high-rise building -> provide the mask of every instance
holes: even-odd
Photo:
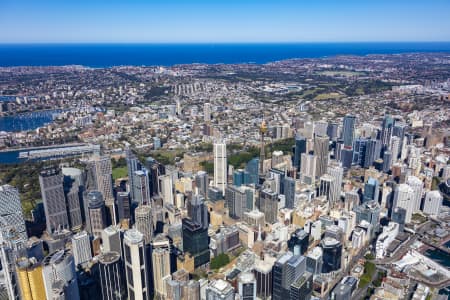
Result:
[[[63,182],[63,177],[60,170],[56,168],[49,168],[42,171],[39,176],[39,179],[46,219],[47,230],[50,234],[59,229],[70,229],[69,221],[64,193]]]
[[[303,254],[307,251],[309,244],[309,235],[305,230],[301,229],[297,229],[296,231],[292,233],[290,238],[288,241],[288,247],[291,252],[294,252],[294,248],[298,245],[300,254],[304,255]]]
[[[285,207],[288,208],[293,209],[294,207],[295,202],[296,180],[293,178],[289,177],[285,177],[283,181],[284,181],[284,187],[285,203]]]
[[[260,204],[259,210],[264,213],[265,217],[265,222],[271,224],[273,224],[277,222],[278,218],[278,194],[269,189],[265,189],[260,192],[259,206]]]
[[[213,144],[214,156],[214,186],[220,189],[225,196],[225,188],[227,184],[227,153],[226,146],[225,142],[217,142]]]
[[[370,236],[373,236],[374,234],[377,230],[379,226],[380,216],[380,212],[381,210],[379,205],[377,201],[371,200],[372,201],[367,201],[360,205],[355,207],[354,210],[356,214],[356,224],[360,224],[362,220],[363,221],[367,221],[370,225],[371,223],[371,229]]]
[[[316,175],[316,169],[317,161],[315,156],[308,154],[304,153],[302,154],[301,155],[301,160],[302,162],[300,171],[301,175],[301,179],[303,183],[310,184],[314,184]]]
[[[173,181],[173,177],[167,174],[165,175],[161,175],[158,177],[160,190],[160,194],[163,199],[163,203],[173,205],[174,203],[174,197],[173,188],[174,186]]]
[[[153,236],[153,228],[152,213],[151,206],[149,205],[141,205],[135,209],[135,227],[139,232],[143,234],[144,238],[144,241],[146,245],[150,244],[151,240]]]
[[[82,198],[82,194],[84,189],[84,185],[83,174],[81,170],[76,168],[62,168],[63,179],[64,193],[65,194],[70,227],[72,231],[79,231],[82,226],[82,216],[80,204]]]
[[[44,281],[45,291],[48,300],[53,299],[57,299],[58,294],[62,292],[66,298],[63,299],[73,299],[77,300],[80,299],[77,278],[75,268],[74,259],[69,249],[64,250],[59,250],[48,255],[43,261],[43,270],[42,272]],[[58,288],[54,289],[56,285]]]
[[[250,179],[250,183],[255,184],[255,185],[259,183],[259,158],[252,158],[247,164],[245,170],[249,173]]]
[[[389,172],[391,168],[392,158],[393,156],[391,151],[387,150],[383,152],[383,160],[382,171],[386,173],[388,173]]]
[[[134,188],[134,176],[135,172],[142,169],[142,166],[137,157],[131,150],[131,149],[127,148],[126,151],[126,157],[128,176],[129,186],[131,198],[132,198],[134,202],[135,197],[134,192],[133,186]]]
[[[225,196],[225,203],[228,208],[230,217],[237,219],[243,218],[245,212],[249,212],[249,211],[253,210],[253,206],[254,192],[252,188],[243,186],[239,187],[233,185],[229,185],[226,189]]]
[[[333,183],[334,179],[331,175],[327,174],[324,174],[324,175],[320,177],[320,181],[318,193],[318,196],[325,196],[329,202],[331,198],[331,196]]]
[[[378,142],[377,144],[377,141],[373,139],[368,139],[366,143],[366,147],[365,156],[364,160],[363,165],[364,168],[368,168],[373,165],[373,163],[376,157],[377,145],[380,143]]]
[[[106,221],[105,202],[104,204],[102,193],[98,191],[92,191],[87,194],[88,206],[88,213],[87,220],[89,224],[88,229],[94,237],[101,237],[102,232],[106,225]]]
[[[327,170],[327,174],[329,174],[333,179],[331,186],[330,195],[330,202],[335,205],[340,203],[341,190],[343,175],[344,170],[343,169],[340,163],[336,162],[334,162],[328,166]]]
[[[307,139],[300,135],[297,135],[295,139],[295,144],[293,162],[293,166],[297,168],[297,170],[300,170],[301,169],[302,159],[302,154],[305,153],[306,153],[306,144],[307,144],[306,140]]]
[[[210,261],[210,255],[209,244],[208,229],[203,227],[201,224],[194,223],[192,220],[185,218],[182,221],[182,227],[183,235],[182,233],[183,243],[183,252],[189,252],[194,258],[194,264],[195,268],[204,265]]]
[[[122,300],[126,299],[126,288],[124,282],[124,272],[121,261],[121,257],[119,253],[114,251],[110,252],[105,252],[101,254],[98,258],[99,266],[99,273],[101,294],[102,300]]]
[[[391,141],[391,150],[392,156],[391,165],[396,162],[400,155],[402,143],[402,141],[399,137],[395,136],[392,136]]]
[[[193,195],[189,202],[188,200],[187,207],[188,215],[191,220],[195,223],[199,224],[205,229],[209,227],[208,212],[208,210],[204,200],[204,197],[199,195]]]
[[[143,234],[136,229],[130,229],[125,232],[123,241],[125,273],[126,273],[126,282],[129,299],[142,300],[150,300],[149,268],[146,249]]]
[[[92,258],[91,247],[90,242],[90,238],[87,232],[85,231],[81,231],[73,236],[71,240],[72,244],[72,249],[74,260],[75,266],[89,262]]]
[[[339,125],[336,123],[329,123],[327,129],[327,135],[329,136],[330,140],[336,141],[338,137],[338,133]]]
[[[209,103],[204,103],[204,122],[210,122],[211,120],[211,104]]]
[[[235,299],[235,295],[233,287],[227,282],[221,279],[211,281],[206,288],[206,300],[233,300]]]
[[[37,300],[46,299],[46,295],[42,271],[42,265],[34,258],[22,258],[17,261],[17,275],[19,282],[21,293],[21,299],[26,300]]]
[[[0,187],[0,216],[6,223],[7,226],[13,226],[16,232],[24,243],[28,238],[26,230],[25,221],[23,216],[21,203],[18,190],[10,185],[4,185]]]
[[[314,155],[316,158],[316,174],[314,174],[318,177],[322,176],[326,171],[328,163],[329,151],[329,138],[326,136],[316,136],[314,139]]]
[[[16,232],[12,225],[9,225],[5,219],[0,217],[0,259],[2,270],[2,277],[3,286],[9,299],[18,300],[20,299],[20,293],[18,283],[17,275],[15,266],[18,252],[23,249],[24,242],[17,231]]]
[[[323,258],[322,273],[327,273],[341,269],[342,246],[341,242],[333,238],[327,237],[321,240],[321,245],[323,252]]]
[[[132,186],[134,198],[133,199],[133,203],[135,203],[138,205],[145,204],[149,204],[151,201],[150,197],[150,193],[149,180],[147,172],[143,170],[139,170],[134,172],[133,177],[133,188]]]
[[[117,199],[118,217],[119,221],[126,219],[130,220],[131,216],[131,207],[130,194],[127,192],[118,192],[117,195]]]
[[[203,171],[199,171],[195,176],[195,184],[198,190],[198,193],[206,198],[208,195],[208,193],[207,192],[209,183],[208,182],[208,176],[207,172]]]
[[[426,194],[423,208],[423,212],[427,214],[432,215],[438,216],[440,212],[442,205],[443,201],[443,197],[439,191],[435,190],[431,191],[428,191]]]
[[[394,119],[389,115],[385,115],[382,124],[381,139],[381,143],[383,151],[390,148],[390,144],[392,133],[392,132],[394,125]]]
[[[103,196],[104,201],[108,219],[110,220],[112,224],[117,224],[117,218],[115,212],[115,207],[113,191],[112,170],[111,160],[109,156],[93,156],[89,161],[92,166],[94,173],[96,188]]]
[[[238,290],[239,296],[241,300],[252,300],[256,299],[256,292],[257,290],[256,281],[255,277],[253,273],[246,272],[239,274],[238,283]]]
[[[363,202],[374,200],[377,202],[378,202],[379,192],[379,185],[378,180],[374,179],[376,178],[369,177],[368,182],[365,184],[364,189]]]
[[[170,256],[171,252],[170,241],[166,236],[162,235],[157,235],[152,242],[152,257],[153,277],[154,291],[157,299],[167,299],[166,284],[167,280],[171,279],[171,269]]]
[[[278,259],[275,263],[272,270],[273,274],[273,294],[272,299],[277,300],[290,299],[290,290],[291,286],[306,270],[306,260],[304,256],[298,255],[294,255],[290,252],[287,252]]]
[[[346,115],[343,120],[343,130],[342,134],[344,142],[344,146],[349,146],[350,148],[353,144],[354,133],[356,117],[351,115]]]
[[[414,176],[408,176],[406,179],[406,184],[407,184],[412,188],[414,192],[412,202],[413,200],[413,213],[418,211],[420,210],[421,202],[423,191],[423,182],[418,178]]]
[[[255,265],[253,271],[255,275],[256,281],[256,288],[257,288],[256,292],[258,297],[262,299],[269,299],[272,295],[272,284],[273,280],[272,275],[272,264],[265,261],[259,260]]]
[[[313,274],[309,272],[304,272],[300,277],[291,284],[290,289],[290,298],[288,299],[302,299],[307,300],[311,299],[313,288]]]
[[[322,248],[318,247],[314,247],[306,256],[306,267],[307,271],[315,275],[320,273],[322,272],[323,258],[323,252]]]

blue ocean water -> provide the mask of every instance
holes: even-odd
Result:
[[[60,113],[63,110],[45,110],[47,111],[42,111],[25,113],[9,116],[0,117],[0,131],[12,132],[29,130],[33,130],[40,127],[52,122],[54,114]]]
[[[450,42],[383,42],[371,43],[296,43],[274,44],[0,44],[0,66],[39,66],[62,65],[81,65],[93,67],[108,67],[122,65],[156,65],[169,66],[177,64],[204,63],[263,63],[292,58],[311,58],[340,55],[389,54],[411,52],[450,52]]]

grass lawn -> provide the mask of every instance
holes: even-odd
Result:
[[[127,177],[128,175],[127,167],[117,167],[119,168],[114,168],[112,171],[112,175],[114,180],[118,180],[116,179]]]
[[[316,100],[324,100],[329,99],[340,98],[342,97],[339,93],[333,92],[329,93],[323,93],[318,95],[313,99]]]

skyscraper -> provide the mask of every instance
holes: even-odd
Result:
[[[207,197],[207,192],[209,183],[208,182],[208,176],[207,172],[203,171],[199,171],[195,176],[195,184],[198,190],[198,193],[203,196],[206,197]]]
[[[138,205],[144,204],[148,204],[151,202],[150,195],[149,180],[147,172],[142,170],[139,170],[134,172],[133,177],[133,188],[132,186],[134,198],[133,199],[133,203],[135,203]]]
[[[342,246],[341,242],[333,238],[327,237],[321,240],[321,245],[323,252],[323,258],[322,273],[327,273],[339,270],[341,266]]]
[[[81,170],[76,168],[62,168],[62,173],[64,176],[63,181],[64,191],[66,199],[68,215],[69,219],[70,227],[72,231],[79,231],[82,226],[82,217],[80,203],[82,194],[84,187],[83,175]]]
[[[415,206],[414,199],[415,199],[414,190],[407,184],[400,184],[396,186],[394,194],[394,198],[393,209],[394,210],[398,207],[404,208],[406,211],[405,222],[408,223],[411,221],[411,218],[414,211]]]
[[[259,183],[259,158],[252,158],[247,164],[245,170],[249,173],[250,179],[250,183],[255,184],[255,185]]]
[[[166,281],[171,279],[171,270],[170,255],[171,251],[170,242],[166,236],[162,235],[157,235],[152,242],[152,255],[153,279],[155,295],[158,299],[166,299],[167,294],[166,289]]]
[[[298,255],[294,255],[290,252],[287,252],[278,259],[275,263],[273,267],[273,300],[279,300],[290,299],[290,290],[291,286],[306,270],[306,260],[304,256]]]
[[[268,223],[273,224],[277,222],[278,216],[278,194],[269,189],[265,189],[260,192],[260,196],[259,205],[260,205],[259,210],[264,213],[265,217],[265,222]]]
[[[99,264],[99,268],[100,286],[101,290],[102,300],[122,300],[126,299],[126,290],[124,282],[124,270],[123,270],[120,258],[121,257],[119,253],[112,251],[114,252],[106,252],[101,254],[98,258]]]
[[[45,290],[48,299],[60,299],[54,297],[58,296],[58,292],[63,292],[66,298],[64,299],[73,299],[77,300],[80,299],[77,278],[75,270],[74,258],[68,249],[63,250],[59,250],[48,255],[43,262],[43,274]],[[55,286],[56,284],[59,288],[55,290]]]
[[[206,300],[233,300],[235,299],[234,290],[232,286],[227,282],[221,279],[211,281],[206,288]]]
[[[71,240],[72,244],[72,249],[74,260],[75,266],[89,262],[92,258],[91,248],[89,235],[88,235],[86,231],[81,231],[73,236]]]
[[[130,220],[131,216],[131,208],[130,197],[128,192],[118,192],[117,195],[117,200],[118,216],[118,220],[121,221],[125,219],[126,219]]]
[[[293,161],[293,166],[297,168],[298,172],[301,168],[302,160],[302,154],[305,153],[306,153],[306,138],[305,138],[300,135],[296,135],[295,142],[294,154]]]
[[[211,121],[211,104],[206,102],[204,104],[204,122],[206,122],[206,123]]]
[[[214,186],[220,189],[225,196],[225,188],[227,184],[227,155],[226,146],[225,142],[216,142],[213,147],[214,151]]]
[[[46,299],[46,295],[42,271],[42,265],[34,258],[22,258],[17,261],[17,273],[21,292],[22,300],[37,300]]]
[[[342,134],[344,142],[344,146],[349,146],[350,148],[353,144],[354,133],[356,117],[351,115],[346,115],[343,120],[343,130]]]
[[[412,202],[413,200],[413,212],[416,212],[420,210],[421,202],[423,191],[423,182],[418,178],[414,176],[408,176],[406,179],[406,184],[407,184],[412,188],[414,192]]]
[[[163,199],[164,203],[173,205],[174,204],[173,183],[173,177],[169,175],[160,175],[158,178],[160,190],[160,194]]]
[[[100,237],[103,230],[106,226],[106,218],[105,205],[102,194],[98,191],[92,191],[87,194],[88,206],[88,214],[87,218],[88,224],[88,229],[94,237]]]
[[[378,202],[379,192],[379,181],[371,177],[369,177],[368,182],[365,184],[364,189],[363,202],[374,200],[377,202]]]
[[[21,203],[18,190],[10,185],[4,185],[0,187],[0,217],[5,221],[7,226],[14,226],[15,230],[19,236],[22,241],[24,242],[28,239],[25,225],[25,221],[23,216]]]
[[[339,204],[340,202],[341,189],[343,176],[343,171],[344,171],[340,163],[336,162],[334,162],[328,166],[327,170],[327,174],[329,174],[333,179],[331,186],[330,197],[330,202],[334,205]]]
[[[263,120],[260,126],[260,131],[259,129],[260,135],[260,148],[259,167],[259,175],[262,176],[264,175],[264,171],[265,149],[265,140],[264,142],[265,134],[266,134],[268,130],[267,123]]]
[[[147,262],[147,253],[145,250],[144,236],[136,229],[130,229],[125,232],[123,242],[124,256],[124,260],[128,295],[129,299],[142,300],[150,300],[149,270],[150,267]]]
[[[194,257],[194,264],[195,268],[204,265],[210,261],[210,255],[209,244],[208,229],[203,227],[201,224],[195,223],[191,220],[185,217],[182,221],[182,225],[183,251],[188,252]]]
[[[392,133],[392,132],[394,125],[394,119],[389,115],[385,115],[385,116],[382,123],[381,140],[382,146],[383,151],[390,148],[390,144]]]
[[[111,225],[103,230],[101,235],[102,239],[102,244],[103,248],[102,251],[103,253],[110,252],[116,252],[120,254],[122,253],[121,236],[120,228],[116,225]]]
[[[257,290],[255,277],[253,273],[246,272],[239,274],[238,283],[238,292],[241,300],[252,300],[256,299],[256,290]]]
[[[322,176],[326,171],[328,163],[329,147],[329,138],[326,136],[316,136],[314,139],[314,155],[316,158],[316,174],[314,174],[318,177]]]
[[[150,244],[151,240],[153,236],[153,226],[152,215],[151,206],[149,205],[141,205],[135,209],[135,227],[139,232],[143,234],[144,238],[144,241],[146,245]]]
[[[114,196],[113,195],[112,169],[111,160],[109,156],[102,156],[94,155],[89,161],[92,166],[94,172],[94,176],[96,185],[96,189],[102,194],[107,212],[108,219],[110,219],[113,225],[117,223],[117,218],[115,212]]]
[[[128,178],[130,190],[131,197],[134,201],[135,197],[134,192],[133,186],[134,188],[134,176],[133,176],[135,172],[142,169],[142,166],[137,157],[131,150],[131,149],[127,148],[126,151],[126,160],[127,164]]]
[[[424,203],[423,212],[427,214],[432,215],[438,216],[440,212],[442,205],[443,201],[443,197],[439,191],[438,190],[434,190],[432,191],[428,191],[426,194]]]
[[[207,229],[209,225],[208,216],[208,210],[203,197],[199,195],[193,195],[192,198],[187,204],[188,215],[191,220],[195,223],[200,224],[203,228]]]
[[[317,161],[315,156],[310,154],[303,153],[301,156],[302,163],[300,171],[301,175],[301,181],[307,184],[312,184],[315,182]]]
[[[284,180],[284,187],[285,203],[285,207],[293,209],[294,208],[295,200],[296,180],[290,177],[285,177]]]
[[[50,234],[59,229],[68,229],[70,228],[65,199],[63,185],[63,177],[60,170],[56,168],[49,168],[42,171],[39,176],[39,179],[46,219],[47,230]]]

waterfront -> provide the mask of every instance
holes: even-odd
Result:
[[[0,117],[0,131],[13,132],[21,131],[32,130],[36,129],[52,122],[55,114],[62,112],[62,110],[44,110],[46,111],[31,112],[25,113],[9,116]]]

